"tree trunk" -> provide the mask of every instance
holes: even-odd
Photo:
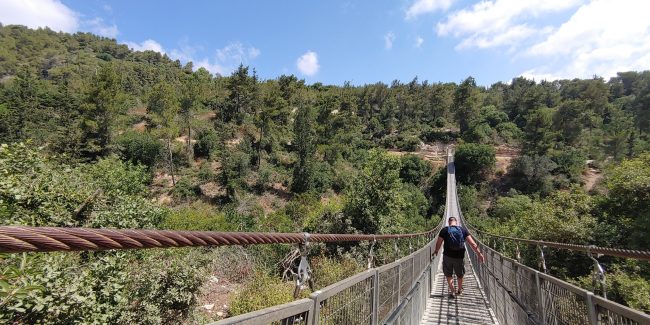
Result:
[[[189,121],[188,120],[187,129],[187,142],[186,140],[187,149],[186,147],[188,157],[188,161],[191,162],[193,158],[193,149],[191,141],[191,126]]]
[[[174,166],[173,161],[173,157],[171,145],[171,138],[168,138],[167,140],[167,144],[169,156],[169,162],[170,172],[172,180],[172,185],[175,186]]]
[[[261,148],[263,136],[264,135],[262,126],[261,128],[260,126],[260,137],[257,146],[257,155],[258,153],[257,162],[257,170],[259,170],[261,163]]]

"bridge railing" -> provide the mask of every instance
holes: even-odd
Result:
[[[591,292],[524,265],[513,259],[505,256],[484,244],[475,236],[477,243],[485,258],[485,263],[479,263],[476,255],[473,250],[468,250],[469,257],[488,298],[490,304],[500,324],[554,324],[627,325],[635,325],[650,324],[650,315],[630,308],[596,295]],[[477,231],[470,228],[473,233]],[[463,224],[468,225],[463,219]],[[464,219],[461,211],[460,216]]]
[[[307,298],[218,321],[214,325],[233,324],[304,324],[308,325],[327,324],[418,324],[422,318],[431,287],[432,279],[431,262],[430,258],[435,242],[429,241],[425,246],[407,256],[385,265],[367,270],[314,292]]]

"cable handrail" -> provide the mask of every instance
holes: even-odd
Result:
[[[469,223],[465,222],[471,230],[491,237],[509,240],[523,243],[531,245],[542,246],[581,252],[611,256],[629,258],[650,261],[650,251],[636,250],[604,247],[589,245],[572,244],[546,241],[519,238],[492,234],[478,229]]]
[[[66,251],[92,251],[120,249],[168,248],[177,247],[218,246],[239,245],[244,246],[262,244],[286,244],[310,242],[350,242],[384,240],[430,236],[440,229],[440,225],[428,231],[419,233],[395,234],[327,234],[256,232],[179,231],[173,230],[87,228],[12,226],[0,226],[0,253],[37,252]]]

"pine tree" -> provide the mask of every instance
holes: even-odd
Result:
[[[314,131],[312,111],[309,106],[304,106],[298,110],[294,126],[294,145],[299,156],[293,171],[293,178],[292,191],[299,193],[306,192],[314,188],[313,175],[313,156],[315,151],[314,136]]]

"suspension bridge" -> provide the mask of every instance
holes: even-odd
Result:
[[[447,199],[444,217],[436,227],[425,233],[378,235],[183,231],[4,226],[0,227],[0,253],[160,248],[173,247],[272,244],[299,244],[302,257],[297,272],[297,289],[312,285],[306,246],[310,243],[370,242],[405,239],[411,242],[423,243],[422,247],[391,263],[375,268],[370,262],[367,270],[324,288],[313,291],[308,298],[225,319],[214,324],[452,324],[513,324],[558,325],[563,324],[620,325],[650,324],[650,315],[606,299],[605,289],[602,296],[573,285],[547,274],[543,253],[545,247],[586,253],[594,262],[595,275],[603,282],[605,273],[596,258],[597,254],[650,261],[650,252],[530,240],[492,235],[473,228],[464,218],[458,203],[453,155],[449,151],[447,169]],[[441,268],[441,253],[432,259],[436,235],[452,216],[457,218],[474,236],[480,250],[484,253],[485,261],[481,264],[472,250],[468,250],[463,294],[455,299],[448,298],[446,284]],[[540,270],[536,270],[508,257],[488,246],[482,241],[491,238],[511,241],[518,244],[538,246],[540,256]]]

